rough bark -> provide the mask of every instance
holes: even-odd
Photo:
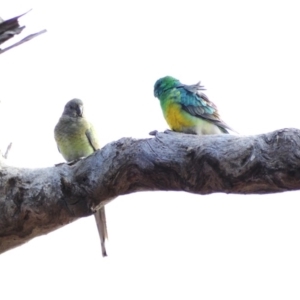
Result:
[[[217,192],[247,194],[273,193],[300,189],[300,129],[283,129],[271,133],[254,136],[217,135],[211,136],[198,136],[171,132],[165,133],[158,133],[152,138],[139,140],[124,138],[107,145],[90,156],[72,165],[64,164],[44,169],[20,169],[1,164],[0,175],[0,253],[22,244],[35,237],[52,231],[81,217],[90,215],[102,205],[121,195],[140,191],[167,190],[206,194]]]

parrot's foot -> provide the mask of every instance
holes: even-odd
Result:
[[[163,132],[166,134],[170,134],[175,132],[169,129],[167,129]]]
[[[148,133],[150,134],[148,135],[155,136],[159,133],[157,130],[154,130]],[[174,131],[169,129],[167,129],[163,132],[166,134],[170,134],[175,132]]]
[[[158,131],[156,130],[154,130],[148,133],[150,134],[148,135],[152,136],[156,136],[158,133]]]
[[[73,165],[79,161],[84,159],[86,157],[82,157],[77,159],[64,163],[66,162],[55,164],[55,168],[56,167],[66,164],[70,166]]]
[[[75,164],[79,161],[83,160],[85,157],[80,157],[80,158],[73,160],[69,162],[66,163],[70,166],[71,166]]]

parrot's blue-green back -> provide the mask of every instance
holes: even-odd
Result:
[[[163,114],[170,128],[175,131],[202,135],[205,134],[213,134],[228,133],[227,129],[232,130],[225,122],[221,120],[215,104],[209,100],[207,96],[199,91],[204,89],[204,87],[200,85],[200,82],[194,85],[184,85],[178,80],[170,76],[166,76],[157,80],[154,86],[154,95],[159,99]]]

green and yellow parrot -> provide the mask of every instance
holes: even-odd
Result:
[[[64,110],[54,130],[54,135],[59,151],[67,162],[79,159],[90,155],[98,149],[100,148],[96,134],[92,124],[85,118],[83,102],[79,99],[73,99],[65,104]],[[102,254],[103,256],[107,256],[105,245],[105,239],[108,239],[105,211],[104,206],[95,213],[95,217],[101,242]]]
[[[154,96],[160,100],[160,103],[165,119],[172,130],[179,132],[189,133],[201,135],[210,134],[214,134],[229,133],[228,130],[234,131],[220,118],[216,105],[208,99],[208,97],[200,91],[206,89],[199,83],[192,85],[187,85],[183,84],[178,80],[170,76],[166,76],[157,80],[154,86]]]

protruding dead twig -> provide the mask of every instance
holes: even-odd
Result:
[[[44,33],[48,31],[45,29],[41,31],[30,35],[24,38],[18,42],[6,48],[2,49],[0,49],[0,54],[1,54],[9,50],[26,42],[34,38],[39,35],[43,34]]]
[[[6,159],[7,159],[9,152],[10,151],[12,146],[12,141],[7,147],[5,154],[2,156]]]

